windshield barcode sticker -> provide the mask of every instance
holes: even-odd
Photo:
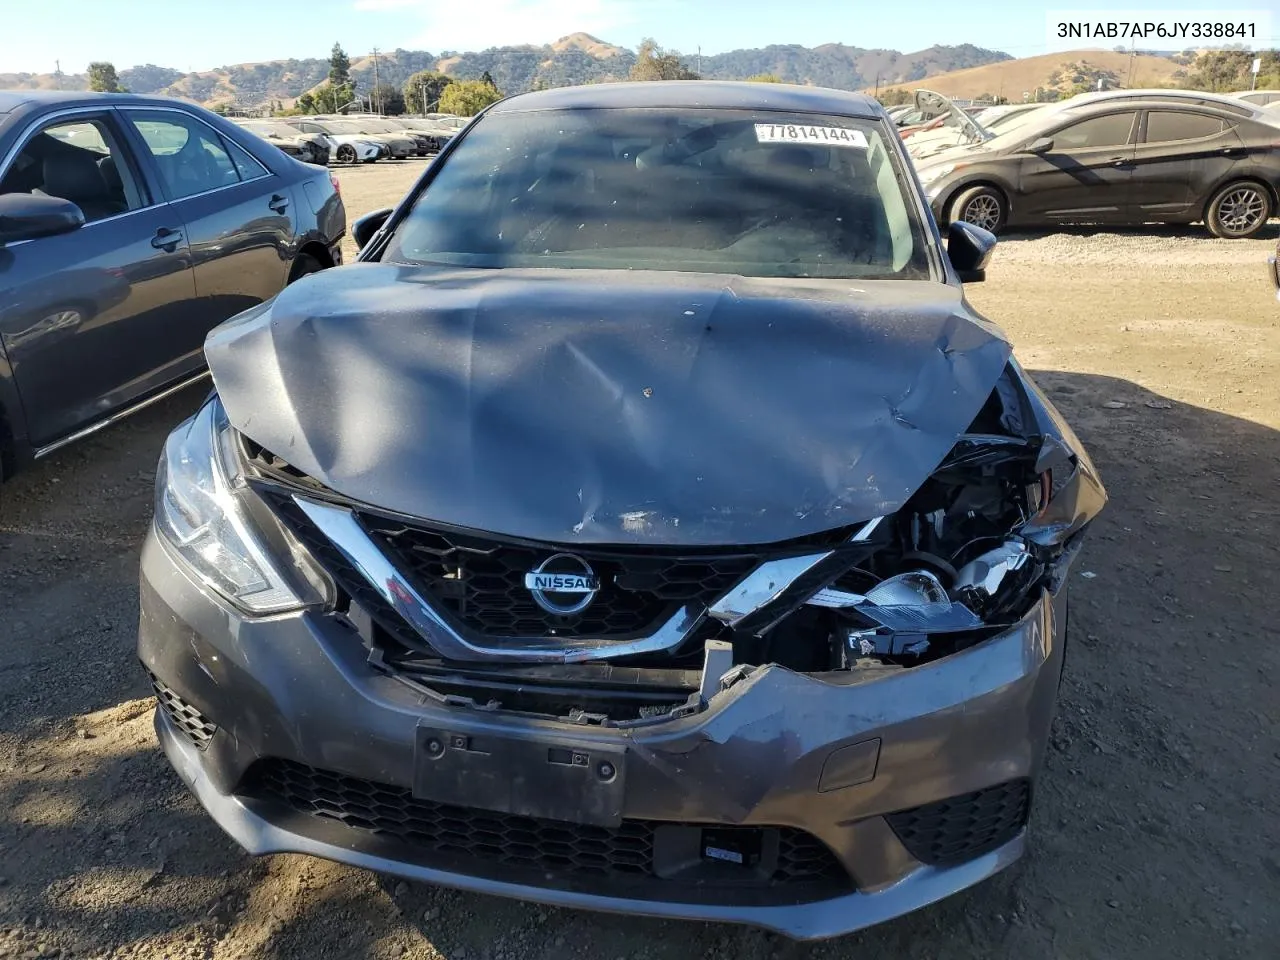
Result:
[[[761,143],[811,143],[868,149],[868,142],[866,136],[862,131],[830,126],[803,125],[797,124],[764,124],[756,123],[755,128],[757,141]]]

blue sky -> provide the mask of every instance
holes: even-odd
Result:
[[[790,3],[773,0],[221,0],[199,5],[187,0],[0,0],[0,72],[52,72],[57,59],[65,72],[80,72],[91,59],[112,60],[119,69],[147,62],[191,71],[227,64],[290,57],[325,56],[336,39],[352,54],[392,48],[469,50],[521,42],[544,43],[579,29],[629,48],[651,34],[663,45],[692,54],[700,45],[704,54],[781,42],[814,45],[829,42],[912,51],[937,43],[971,43],[1024,56],[1081,46],[1080,42],[1047,43],[1044,14],[1050,10],[1113,12],[1118,8],[1169,11],[1213,8],[1270,9],[1276,0],[1232,0],[1227,5],[1207,0],[1041,0],[986,0],[980,4],[949,0],[796,0]]]

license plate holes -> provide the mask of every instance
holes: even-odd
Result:
[[[615,827],[621,820],[625,794],[626,747],[576,743],[561,737],[524,738],[419,727],[413,791],[417,798],[453,805],[546,819]]]

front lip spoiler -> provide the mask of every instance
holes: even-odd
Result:
[[[197,749],[179,735],[162,711],[155,711],[155,731],[169,761],[215,822],[251,855],[293,853],[313,856],[413,881],[430,883],[470,892],[507,897],[554,906],[620,914],[739,924],[761,928],[797,940],[820,940],[847,934],[906,914],[957,893],[1007,868],[1022,856],[1026,843],[1026,829],[1006,844],[974,860],[953,867],[922,867],[896,883],[873,891],[857,892],[818,902],[776,906],[735,906],[617,898],[502,882],[443,871],[385,858],[288,832],[249,809],[237,796],[220,794],[204,772]]]

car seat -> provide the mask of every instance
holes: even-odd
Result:
[[[127,208],[125,204],[112,199],[112,193],[98,166],[91,157],[77,153],[53,153],[43,160],[43,184],[32,193],[65,199],[79,206],[88,222],[125,212]]]

